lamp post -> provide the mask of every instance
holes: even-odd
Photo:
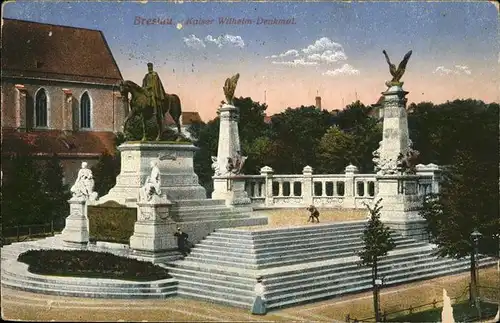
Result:
[[[475,297],[474,302],[478,312],[479,318],[480,320],[481,318],[481,312],[479,298],[479,294],[478,279],[479,281],[478,272],[478,262],[479,264],[478,257],[478,244],[479,240],[482,235],[482,234],[475,229],[471,234],[471,237],[474,243],[474,253],[475,269],[474,273],[475,279],[474,278],[475,284],[474,288],[475,290]]]

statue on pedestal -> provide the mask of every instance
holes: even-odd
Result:
[[[92,171],[86,167],[88,166],[87,162],[81,162],[81,168],[78,173],[77,178],[74,184],[70,189],[70,191],[72,194],[73,198],[83,198],[86,200],[95,201],[97,198],[97,192],[93,191],[94,187],[94,183]]]
[[[383,49],[383,53],[385,56],[386,60],[389,65],[389,69],[391,74],[393,77],[391,81],[387,81],[386,84],[389,87],[396,85],[398,86],[402,86],[404,82],[400,82],[400,80],[404,73],[406,68],[407,63],[412,53],[411,49],[406,55],[405,55],[403,59],[400,63],[397,69],[395,65],[391,63],[391,62],[386,51],[384,50]]]
[[[234,105],[233,98],[234,100],[234,94],[239,77],[239,73],[237,73],[237,74],[231,77],[226,79],[225,84],[223,88],[224,93],[226,98],[227,104],[232,105]]]
[[[147,177],[145,182],[139,193],[139,201],[151,201],[154,196],[161,196],[161,177],[159,168],[156,160],[150,161],[151,170],[151,174]]]
[[[142,141],[146,141],[146,121],[154,116],[156,120],[158,130],[157,134],[156,141],[160,140],[164,129],[163,118],[166,113],[170,114],[175,122],[177,129],[178,140],[185,139],[182,134],[181,127],[180,118],[182,114],[181,103],[179,97],[175,94],[167,94],[164,89],[158,74],[153,69],[153,64],[148,62],[148,73],[144,76],[142,87],[135,83],[128,80],[120,82],[119,87],[123,97],[128,98],[128,94],[131,93],[130,108],[129,113],[124,123],[124,131],[126,131],[129,121],[136,116],[140,116],[142,120],[143,134]]]

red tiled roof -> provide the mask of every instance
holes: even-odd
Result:
[[[64,26],[12,19],[3,18],[1,60],[2,76],[44,78],[108,84],[114,84],[123,79],[118,67],[102,32],[95,30]]]
[[[182,125],[186,126],[198,122],[202,122],[201,118],[198,112],[197,112],[185,111],[187,112],[182,112],[182,117],[181,122],[182,120]],[[166,114],[165,117],[165,124],[169,126],[174,125],[175,123],[173,119],[170,115],[171,114]]]
[[[69,133],[65,135],[63,131],[57,130],[53,130],[26,132],[20,132],[13,130],[3,129],[2,138],[2,155],[8,155],[16,153],[35,155],[48,155],[57,154],[62,157],[99,156],[102,152],[114,153],[115,147],[115,135],[111,132],[77,132]]]

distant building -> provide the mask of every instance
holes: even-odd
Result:
[[[102,31],[4,18],[2,28],[2,70],[1,91],[2,157],[18,153],[29,154],[43,160],[56,153],[60,158],[64,169],[64,182],[69,183],[73,182],[83,160],[88,161],[90,166],[95,163],[102,152],[112,152],[114,148],[114,133],[120,131],[128,108],[126,100],[121,97],[116,84],[123,79],[119,69],[104,36]]]
[[[189,127],[194,124],[203,122],[198,112],[184,111],[186,112],[182,112],[181,119],[181,131],[183,135],[190,139],[195,140],[199,138],[192,138],[192,136],[190,132],[189,131]],[[173,119],[170,115],[171,114],[166,114],[165,117],[165,124],[171,129],[175,131],[177,131],[177,127],[174,120]]]
[[[316,109],[321,110],[321,98],[320,96],[316,96],[315,101],[315,105]]]

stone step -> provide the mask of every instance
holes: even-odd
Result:
[[[284,293],[298,292],[302,290],[308,290],[317,287],[338,285],[341,283],[357,282],[358,280],[371,279],[371,269],[367,267],[361,267],[353,266],[346,270],[338,271],[331,273],[324,274],[320,276],[314,275],[315,276],[308,275],[299,280],[294,280],[291,282],[274,285],[279,288],[273,288],[273,284],[268,287],[270,291],[265,295],[270,297]],[[454,260],[446,259],[429,263],[430,259],[425,259],[415,262],[408,262],[408,267],[395,269],[390,265],[379,266],[379,276],[389,275],[395,272],[402,274],[409,268],[413,271],[419,271],[426,268],[431,264],[435,266],[437,265],[442,266],[448,264],[454,264]]]
[[[226,213],[198,213],[200,214],[195,214],[187,215],[183,214],[177,218],[183,222],[205,220],[203,221],[210,220],[231,219],[245,219],[250,217],[250,215],[248,214]],[[173,218],[176,219],[175,215]]]
[[[204,280],[206,281],[185,280],[179,281],[178,289],[181,290],[187,288],[197,289],[201,294],[206,292],[209,293],[230,294],[235,300],[234,296],[240,297],[239,301],[244,301],[245,299],[252,298],[254,294],[253,288],[240,288],[235,285],[231,286],[223,285],[219,285],[216,281],[212,281]],[[250,285],[249,287],[255,287]]]
[[[163,266],[169,270],[173,270],[175,269],[196,271],[204,273],[213,274],[218,274],[223,275],[228,277],[225,279],[237,279],[237,281],[245,280],[253,282],[255,278],[251,276],[251,272],[244,269],[240,268],[225,266],[221,266],[218,264],[208,264],[190,261],[187,257],[183,260],[180,260]]]
[[[191,251],[191,255],[201,259],[205,257],[208,259],[214,259],[214,255],[219,259],[224,260],[228,257],[241,260],[250,263],[254,263],[261,264],[273,262],[277,259],[281,262],[290,259],[295,259],[299,262],[304,259],[314,258],[318,256],[328,255],[332,258],[341,256],[350,255],[361,250],[363,246],[363,241],[341,245],[331,244],[323,244],[318,248],[314,247],[302,246],[296,248],[283,251],[271,252],[267,252],[267,250],[255,250],[255,253],[242,252],[242,250],[232,251],[232,248],[223,246],[207,246],[203,244],[197,246]],[[419,247],[425,245],[425,243],[419,243],[411,240],[398,245],[398,249]]]
[[[131,292],[108,293],[106,290],[99,292],[84,292],[76,290],[66,290],[42,288],[36,286],[22,285],[2,281],[2,287],[34,293],[39,293],[41,294],[52,295],[74,297],[97,298],[126,299],[163,299],[169,297],[175,296],[177,292],[177,286],[173,286],[168,289],[165,289],[162,293],[152,292],[154,293]]]
[[[74,292],[78,290],[78,293],[112,293],[116,294],[123,293],[161,293],[173,291],[177,288],[177,282],[172,280],[168,283],[161,284],[162,286],[155,287],[151,286],[137,286],[117,283],[116,285],[100,286],[101,285],[76,284],[69,281],[52,281],[54,282],[30,279],[29,277],[17,277],[6,275],[2,275],[2,285],[22,287],[26,290],[37,288],[41,290],[52,289],[62,291]]]
[[[201,297],[205,298],[210,297],[223,298],[240,303],[241,304],[251,305],[253,301],[253,295],[243,295],[231,293],[230,290],[214,290],[208,289],[209,285],[197,284],[193,284],[195,285],[187,286],[183,285],[179,285],[178,290],[178,294],[183,296],[184,292],[195,292]]]
[[[174,201],[172,206],[173,208],[182,207],[198,207],[219,206],[225,206],[225,200],[209,199],[185,199],[187,200]]]
[[[182,297],[200,300],[211,303],[223,304],[239,308],[249,308],[250,304],[247,300],[243,302],[234,300],[231,297],[231,295],[209,295],[205,294],[201,296],[196,289],[186,288],[177,291],[178,295]]]
[[[302,226],[292,226],[283,228],[278,228],[274,229],[266,228],[254,230],[240,230],[232,228],[223,228],[216,230],[219,232],[224,232],[229,233],[233,232],[237,233],[240,231],[256,236],[276,235],[294,233],[303,233],[308,231],[313,232],[320,230],[327,230],[339,228],[345,228],[360,229],[366,227],[366,221],[346,221],[348,222],[329,223],[321,224],[313,224]]]
[[[315,231],[314,230],[300,231],[294,231],[276,234],[268,234],[264,235],[260,234],[243,234],[236,232],[223,232],[216,230],[211,236],[219,238],[232,239],[238,238],[244,240],[252,240],[258,242],[263,242],[280,241],[292,239],[304,239],[309,237],[326,236],[337,236],[341,235],[360,236],[363,234],[363,230],[355,228],[331,228],[329,227],[324,229]]]
[[[329,272],[346,267],[357,267],[357,265],[360,261],[359,257],[353,257],[344,262],[325,263],[325,261],[313,262],[302,265],[292,265],[291,268],[282,268],[278,271],[274,272],[266,272],[265,277],[267,284],[274,282],[278,283],[283,280],[287,281],[294,279],[294,277],[301,276],[305,272],[320,274],[324,272]],[[399,254],[391,253],[380,260],[380,264],[382,265],[390,263],[394,263],[408,259],[410,260],[430,257],[429,256],[430,249],[427,247],[419,247],[421,248],[409,249]],[[343,258],[338,259],[342,262]]]
[[[180,270],[176,271],[171,271],[172,276],[183,286],[192,282],[199,283],[208,282],[215,285],[244,290],[251,292],[253,292],[253,285],[256,279],[246,280],[238,280],[234,277],[221,275],[201,275],[199,272],[187,270]]]
[[[364,284],[366,289],[371,288],[371,277],[367,275],[368,278],[355,280],[355,282],[349,282],[334,286],[323,284],[318,287],[305,289],[299,292],[294,292],[273,296],[267,297],[269,303],[284,302],[291,300],[295,300],[299,298],[308,297],[320,295],[326,293],[330,293],[335,295],[345,287],[356,290],[361,290]],[[463,268],[463,264],[456,264],[452,265],[447,265],[429,269],[419,270],[416,276],[415,272],[411,273],[406,273],[401,276],[406,276],[413,275],[420,278],[425,275],[434,274],[438,271],[442,271],[451,270],[459,268]]]

